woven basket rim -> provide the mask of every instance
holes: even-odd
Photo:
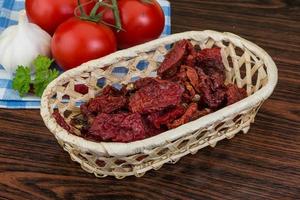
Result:
[[[278,74],[276,65],[272,59],[264,50],[253,43],[234,34],[226,32],[223,33],[210,30],[203,31],[192,31],[175,34],[124,50],[119,51],[99,59],[93,60],[83,64],[80,66],[64,73],[49,84],[43,94],[41,101],[41,115],[47,128],[55,135],[56,138],[68,143],[76,146],[85,151],[90,151],[99,155],[121,157],[149,151],[156,147],[175,140],[188,134],[202,127],[207,127],[232,115],[239,113],[252,107],[261,101],[267,99],[272,93],[278,81]],[[60,127],[50,113],[49,97],[51,94],[53,89],[59,81],[66,80],[75,75],[77,75],[87,71],[92,71],[95,69],[99,69],[99,66],[104,66],[116,63],[121,59],[125,57],[132,57],[142,52],[147,52],[153,48],[163,44],[168,44],[183,39],[194,39],[200,41],[205,41],[209,37],[216,41],[227,41],[242,49],[246,48],[260,57],[264,62],[267,68],[268,80],[267,84],[255,93],[244,99],[234,104],[207,115],[196,120],[183,125],[175,129],[169,130],[158,135],[138,141],[127,143],[99,142],[93,142],[69,133],[64,128]]]

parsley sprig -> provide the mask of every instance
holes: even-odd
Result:
[[[14,90],[18,91],[20,95],[21,96],[25,96],[24,95],[29,93],[31,87],[33,86],[34,92],[34,94],[40,97],[42,96],[43,92],[49,83],[56,78],[59,74],[58,70],[54,69],[49,69],[53,61],[47,57],[39,55],[33,62],[33,64],[35,68],[35,77],[33,81],[30,74],[31,72],[29,67],[19,66],[18,66],[15,77],[14,77],[12,85]]]

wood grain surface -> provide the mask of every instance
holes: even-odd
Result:
[[[123,180],[116,180],[110,177],[102,179],[98,179],[82,170],[79,165],[71,161],[68,154],[61,149],[51,134],[44,125],[38,110],[12,110],[0,109],[0,199],[8,199],[12,200],[25,199],[39,200],[50,199],[143,199],[229,199],[300,199],[300,27],[300,0],[213,0],[172,0],[172,20],[173,32],[210,29],[235,33],[260,45],[273,57],[279,69],[279,83],[273,95],[262,107],[248,134],[240,134],[231,140],[225,140],[221,142],[214,148],[206,148],[193,155],[186,156],[175,165],[166,165],[158,171],[151,171],[141,178],[130,177]]]

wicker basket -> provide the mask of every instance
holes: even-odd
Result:
[[[194,154],[200,149],[209,145],[213,147],[222,139],[232,139],[239,131],[247,132],[258,110],[264,101],[271,95],[277,82],[277,69],[275,64],[266,52],[254,44],[231,33],[221,33],[213,31],[205,31],[199,32],[193,31],[173,35],[125,50],[117,52],[102,58],[88,62],[77,68],[66,72],[49,84],[43,95],[42,100],[41,114],[46,125],[55,136],[59,143],[70,155],[72,160],[77,161],[86,172],[94,173],[97,177],[114,176],[119,179],[133,175],[140,177],[147,171],[153,169],[158,169],[165,163],[175,163],[182,157],[190,153]],[[53,110],[57,108],[68,124],[71,118],[79,112],[78,105],[97,95],[105,85],[111,84],[116,87],[135,80],[139,77],[156,76],[156,69],[162,61],[171,44],[182,39],[189,39],[195,44],[199,44],[202,49],[217,46],[222,48],[221,52],[226,71],[226,83],[236,83],[239,87],[243,87],[247,90],[248,98],[191,122],[153,137],[130,143],[121,143],[93,142],[69,133],[57,124],[52,116]],[[89,94],[83,95],[74,91],[74,85],[82,83],[89,86]]]

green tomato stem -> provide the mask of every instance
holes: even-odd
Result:
[[[108,8],[111,9],[114,15],[115,21],[115,26],[113,25],[109,25],[116,28],[118,32],[122,30],[122,26],[120,16],[117,0],[111,0],[112,4],[107,3],[100,0],[96,3],[89,15],[86,14],[80,1],[81,0],[77,0],[78,4],[78,7],[75,9],[78,9],[79,7],[80,12],[80,16],[78,16],[76,10],[75,11],[75,16],[79,17],[80,19],[93,22],[98,23],[102,20],[102,16],[103,12],[97,14],[97,12],[100,6],[103,6]],[[108,24],[103,21],[102,22],[102,23],[108,25]]]
[[[98,10],[101,5],[101,2],[97,2],[93,8],[90,14],[90,17],[96,17],[97,10]]]
[[[120,20],[120,15],[118,7],[117,0],[112,0],[112,9],[113,11],[116,24],[116,27],[118,32],[122,30],[121,19]]]
[[[151,4],[153,4],[153,1],[151,0],[140,0],[144,3]]]
[[[77,1],[79,8],[81,17],[82,16],[86,17],[87,15],[84,10],[80,1],[81,0],[77,0]],[[75,12],[76,12],[76,11],[75,10]]]
[[[98,4],[99,3],[104,6],[112,9],[113,7],[113,6],[107,3],[101,1],[101,3],[99,0]]]
[[[101,5],[110,9],[111,9],[114,15],[115,21],[116,22],[115,25],[109,24],[103,21],[102,22],[103,24],[116,28],[118,32],[121,30],[122,30],[122,28],[120,16],[117,0],[111,0],[112,4],[107,4],[109,3],[104,2],[101,0],[99,0],[100,5]]]

